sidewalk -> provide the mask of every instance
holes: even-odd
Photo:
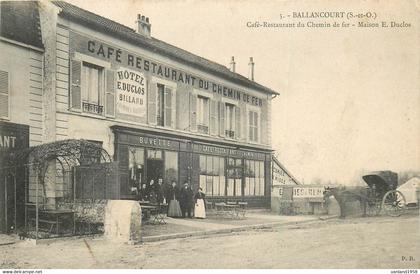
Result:
[[[211,214],[205,219],[175,218],[166,217],[166,224],[160,225],[143,224],[143,242],[149,242],[160,241],[170,239],[191,237],[194,236],[202,236],[216,234],[228,233],[276,226],[310,222],[317,221],[321,221],[320,216],[310,215],[287,216],[279,215],[269,212],[263,211],[265,212],[253,212],[247,213],[245,219],[233,219],[217,217]],[[323,219],[328,218],[328,216],[323,216]]]

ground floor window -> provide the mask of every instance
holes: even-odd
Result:
[[[243,168],[242,159],[227,158],[227,196],[242,196],[242,176]]]
[[[264,183],[265,179],[264,172],[264,162],[262,161],[245,160],[245,170],[244,195],[247,196],[264,196]]]
[[[176,152],[169,151],[165,151],[164,159],[165,159],[164,163],[165,169],[165,173],[164,178],[166,182],[170,183],[174,181],[177,182],[178,180],[178,153]]]
[[[200,163],[200,167],[199,184],[205,194],[209,196],[225,196],[225,167],[224,158],[215,156],[200,155],[199,159]]]

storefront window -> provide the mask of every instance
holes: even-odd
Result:
[[[147,158],[150,159],[161,160],[162,158],[162,150],[150,149],[148,149],[147,152]]]
[[[224,164],[224,158],[215,156],[200,155],[200,186],[205,194],[209,196],[225,196],[225,187]]]
[[[242,196],[242,161],[243,160],[239,159],[228,158],[227,175],[228,176],[227,183],[227,196]]]
[[[133,147],[129,147],[129,176],[131,191],[134,193],[138,191],[141,187],[143,178],[144,170],[144,149],[142,148]]]
[[[245,176],[244,195],[247,196],[263,196],[264,194],[264,162],[262,161],[245,160]]]
[[[165,154],[165,181],[167,182],[178,181],[178,153],[176,152],[166,151]]]

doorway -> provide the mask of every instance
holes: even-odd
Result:
[[[0,233],[9,233],[15,230],[15,209],[16,211],[15,204],[15,186],[14,177],[9,174],[2,174],[0,181]]]

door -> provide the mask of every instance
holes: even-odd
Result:
[[[15,229],[15,193],[14,180],[13,176],[1,174],[0,183],[0,233],[9,233]]]

